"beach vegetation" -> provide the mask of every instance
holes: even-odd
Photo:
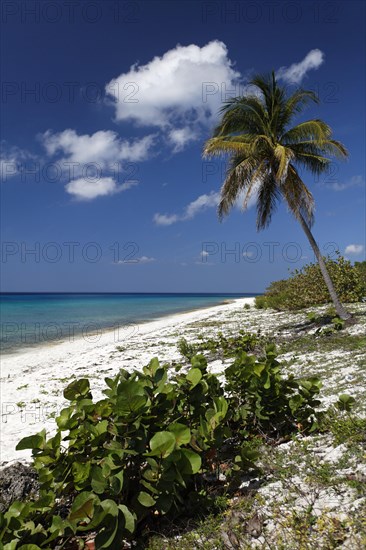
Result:
[[[181,366],[163,365],[155,358],[141,371],[122,371],[114,378],[105,378],[104,399],[94,402],[88,378],[73,380],[63,392],[70,404],[56,418],[57,432],[49,439],[45,430],[21,440],[16,449],[32,449],[34,467],[38,474],[40,489],[38,498],[27,502],[13,502],[7,511],[0,516],[0,540],[5,550],[48,548],[81,548],[91,539],[96,548],[120,549],[122,540],[144,541],[148,538],[156,523],[200,513],[210,513],[225,506],[225,493],[215,494],[211,488],[224,483],[226,493],[237,489],[243,475],[259,469],[258,462],[263,446],[291,438],[293,434],[310,433],[318,429],[321,413],[316,412],[321,383],[318,378],[298,378],[282,375],[274,345],[267,345],[262,355],[249,354],[244,348],[254,344],[254,337],[241,333],[236,340],[221,336],[220,346],[227,349],[230,357],[235,347],[235,356],[224,372],[224,381],[208,371],[206,358],[200,353],[191,357],[188,370]]]
[[[263,352],[268,341],[267,339],[260,335],[260,331],[253,333],[240,330],[236,335],[230,336],[226,336],[220,331],[215,338],[210,338],[206,339],[202,338],[197,342],[189,342],[183,337],[178,342],[178,350],[185,358],[189,360],[196,354],[204,352],[210,352],[223,358],[233,357],[242,352],[250,352],[254,353]]]
[[[300,269],[294,270],[288,279],[272,282],[266,290],[265,294],[255,298],[255,305],[258,309],[269,308],[282,311],[291,310],[295,310],[330,303],[330,296],[327,287],[321,276],[319,265],[316,263],[308,263]],[[324,259],[328,272],[331,274],[335,289],[343,302],[350,303],[360,302],[365,292],[364,285],[359,269],[348,260],[338,254],[336,258],[332,258],[328,257]],[[333,318],[337,317],[341,319],[337,314],[335,309],[333,309]]]

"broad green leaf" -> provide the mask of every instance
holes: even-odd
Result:
[[[129,533],[133,534],[135,530],[135,517],[125,505],[120,505],[118,506],[122,513],[124,517],[125,523],[124,527]]]
[[[195,474],[200,470],[201,466],[201,456],[195,452],[189,449],[180,449],[182,457],[180,461],[181,469],[180,467],[180,472],[184,474]]]
[[[84,520],[91,519],[93,515],[93,510],[95,502],[99,499],[93,493],[87,492],[82,492],[76,496],[71,507],[70,513],[68,518],[70,521],[79,520]]]
[[[204,355],[200,354],[199,355],[195,355],[191,360],[192,367],[197,368],[204,371],[207,366],[207,361]]]
[[[175,436],[170,432],[166,431],[162,431],[157,433],[151,438],[150,443],[151,453],[148,453],[148,455],[153,456],[158,456],[162,458],[165,458],[170,455],[173,451],[175,447],[176,441]]]
[[[75,380],[68,385],[65,389],[63,393],[64,396],[67,400],[72,401],[82,396],[86,396],[90,390],[90,385],[88,379],[84,378],[84,379]]]
[[[62,409],[60,415],[56,418],[56,422],[60,430],[64,430],[70,427],[69,423],[73,412],[73,408],[72,407],[69,407]]]
[[[152,497],[152,496],[147,493],[141,490],[137,497],[137,499],[142,506],[146,507],[150,507],[154,506],[155,502],[155,501]]]
[[[191,368],[188,372],[186,376],[186,379],[191,383],[192,387],[195,387],[200,381],[202,377],[202,373],[200,369],[196,368]]]
[[[253,372],[258,376],[260,376],[263,370],[265,369],[265,365],[260,363],[258,363],[253,366]]]
[[[45,429],[40,432],[34,435],[26,437],[20,440],[16,447],[16,450],[35,449],[40,450],[44,449],[45,444],[46,440],[46,431]]]
[[[112,489],[115,494],[119,494],[122,490],[123,486],[124,472],[124,470],[121,470],[120,472],[114,475],[110,478],[110,481]]]
[[[86,480],[89,476],[90,468],[90,462],[82,463],[74,462],[72,466],[72,471],[74,479],[75,484],[77,485],[81,483]]]
[[[271,375],[267,374],[266,379],[263,385],[264,390],[265,389],[269,389],[271,385],[270,376]]]
[[[100,504],[106,514],[116,517],[118,516],[118,507],[115,501],[111,499],[106,499],[102,501],[101,500]]]
[[[159,368],[160,366],[158,358],[155,357],[151,359],[148,366],[150,371],[152,374],[153,377]]]
[[[168,427],[168,430],[174,434],[175,439],[178,446],[182,445],[187,444],[190,442],[191,437],[191,433],[189,428],[183,424],[177,422],[172,424]]]
[[[138,395],[130,396],[126,397],[125,395],[119,395],[117,399],[117,409],[124,411],[128,411],[133,412],[137,411],[145,406],[148,398],[144,395]]]
[[[98,494],[102,494],[105,490],[107,485],[107,481],[104,475],[103,476],[102,468],[97,466],[94,466],[91,471],[91,485],[94,492]]]

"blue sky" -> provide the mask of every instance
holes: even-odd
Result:
[[[2,53],[1,124],[2,291],[52,291],[261,292],[273,280],[287,276],[288,271],[314,259],[301,229],[282,204],[267,231],[255,233],[255,209],[252,205],[244,214],[239,207],[221,224],[216,217],[217,198],[225,168],[224,162],[201,160],[202,146],[217,121],[217,112],[224,99],[244,92],[252,74],[273,70],[290,89],[299,85],[319,92],[321,104],[307,109],[303,118],[324,118],[334,129],[334,136],[346,145],[351,156],[345,164],[334,163],[330,172],[316,181],[309,173],[302,176],[312,191],[317,204],[314,234],[325,253],[338,249],[354,262],[365,258],[365,70],[365,6],[362,1],[334,2],[310,2],[120,1],[46,2],[23,2],[11,1],[2,3]]]

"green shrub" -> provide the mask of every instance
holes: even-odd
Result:
[[[355,262],[354,266],[357,271],[360,278],[362,290],[363,297],[366,297],[366,261],[362,261],[364,262]]]
[[[246,434],[249,429],[251,433],[266,434],[271,437],[279,437],[294,430],[295,427],[305,431],[314,431],[317,427],[315,408],[321,403],[317,398],[322,382],[316,377],[300,380],[291,375],[284,379],[280,373],[280,365],[276,358],[275,345],[267,346],[265,358],[257,360],[253,355],[249,355],[244,352],[238,355],[234,363],[225,370],[226,384],[225,388],[226,392],[231,398],[230,403],[233,407],[234,414],[233,419],[240,424]]]
[[[45,430],[21,440],[16,449],[32,449],[34,466],[39,475],[40,493],[38,500],[26,503],[14,502],[5,514],[0,514],[0,546],[6,550],[36,550],[40,548],[82,548],[86,539],[94,539],[96,549],[120,549],[124,539],[142,540],[151,522],[166,514],[173,516],[181,513],[195,502],[202,504],[203,473],[217,471],[224,460],[228,477],[253,467],[259,455],[258,439],[275,438],[300,430],[311,432],[317,425],[314,407],[319,403],[316,399],[321,384],[318,379],[298,380],[282,377],[274,346],[269,346],[264,357],[258,360],[244,351],[237,351],[236,359],[225,371],[226,383],[222,384],[217,376],[208,372],[206,359],[201,355],[193,356],[188,372],[171,374],[173,370],[170,365],[160,365],[156,357],[141,371],[128,372],[123,369],[116,378],[106,378],[105,398],[95,402],[92,397],[88,379],[75,380],[64,390],[64,397],[71,402],[56,419],[58,429],[56,435],[47,440]]]
[[[267,300],[266,296],[262,295],[259,295],[255,297],[255,307],[258,309],[264,309],[268,307],[267,304]]]
[[[220,332],[218,333],[217,338],[213,338],[189,344],[185,338],[181,338],[178,342],[178,350],[186,359],[190,360],[196,354],[206,351],[217,354],[218,353],[224,357],[232,357],[243,351],[247,352],[264,351],[265,345],[268,343],[265,338],[261,337],[259,332],[255,334],[241,330],[237,336],[225,336]]]
[[[279,310],[294,310],[323,304],[331,301],[330,296],[319,267],[318,263],[311,263],[304,266],[302,269],[294,271],[289,279],[274,282],[270,284],[259,303],[260,307],[267,307]],[[324,258],[328,271],[340,300],[346,303],[357,302],[361,300],[365,292],[365,287],[360,269],[352,265],[349,261],[338,255],[336,260],[329,258]]]
[[[183,336],[178,342],[177,347],[182,356],[186,357],[189,360],[195,355],[196,351],[195,347],[193,344],[189,344],[186,339]]]

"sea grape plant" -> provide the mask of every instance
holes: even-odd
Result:
[[[207,361],[203,355],[192,356],[188,371],[162,364],[155,358],[141,371],[122,370],[115,378],[106,378],[105,398],[94,402],[87,379],[74,380],[64,391],[64,397],[71,403],[57,416],[57,433],[47,440],[45,430],[19,441],[17,449],[32,449],[34,466],[39,475],[40,489],[38,500],[26,503],[16,502],[0,517],[0,547],[6,550],[36,550],[40,548],[81,548],[90,536],[96,549],[121,549],[123,539],[141,539],[153,521],[166,514],[175,515],[185,509],[185,503],[194,500],[205,473],[217,469],[223,460],[232,467],[228,475],[239,475],[253,466],[258,454],[250,444],[251,438],[283,436],[299,429],[306,431],[315,428],[315,406],[319,403],[315,398],[321,387],[318,379],[298,380],[281,376],[274,347],[269,346],[264,357],[258,359],[242,350],[225,372],[225,383],[208,371]]]

